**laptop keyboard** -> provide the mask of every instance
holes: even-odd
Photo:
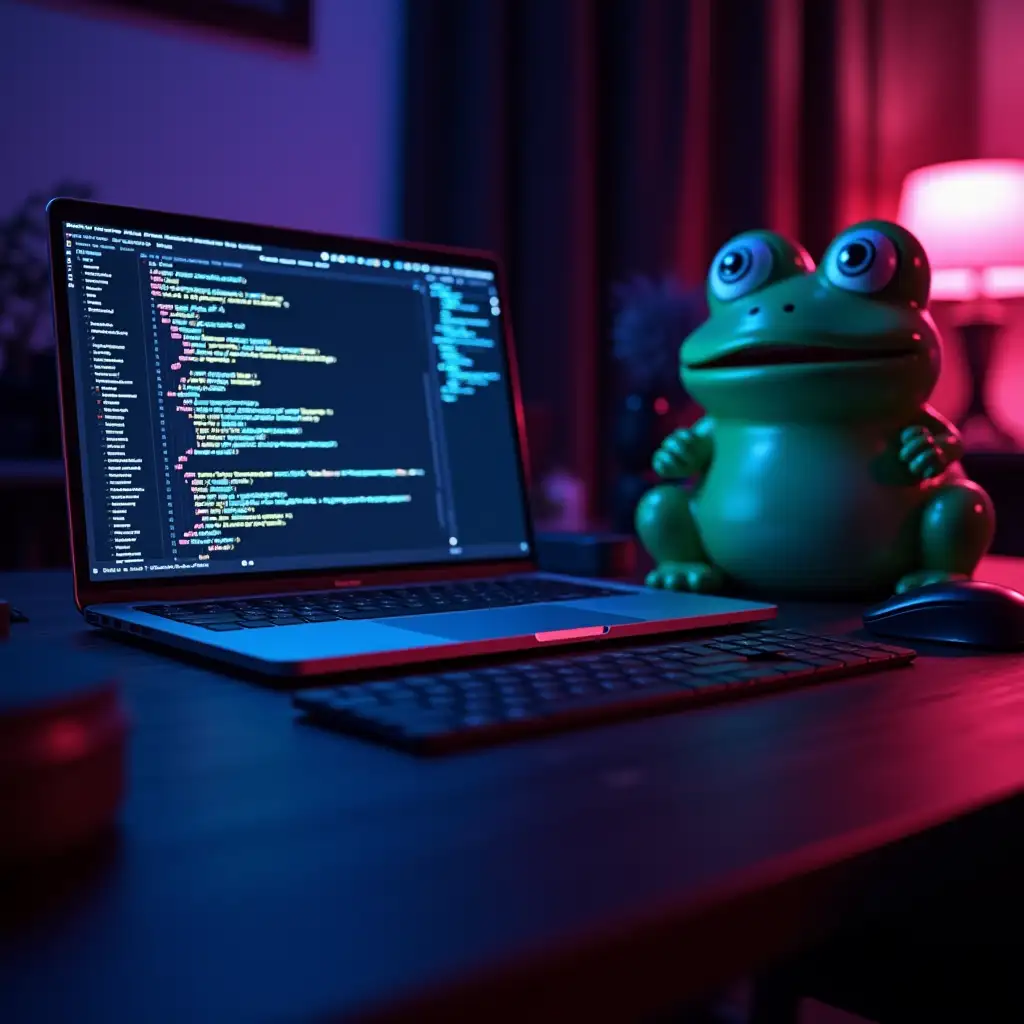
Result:
[[[483,609],[611,596],[623,593],[614,589],[535,577],[510,577],[500,579],[450,582],[365,590],[361,589],[168,605],[144,605],[137,609],[178,622],[217,631],[262,628],[328,621],[370,619]]]
[[[415,675],[398,675],[296,694],[293,702],[314,724],[419,754],[484,746],[539,733],[740,699],[776,690],[905,665],[916,656],[913,650],[881,643],[784,630],[762,629],[714,638],[582,652]]]

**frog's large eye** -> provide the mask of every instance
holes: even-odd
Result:
[[[726,244],[715,257],[709,277],[709,288],[714,297],[725,302],[731,301],[751,292],[765,283],[771,275],[775,257],[773,251],[764,239],[754,236],[742,236]]]
[[[830,247],[822,268],[830,283],[842,289],[864,293],[876,293],[885,288],[896,275],[899,263],[897,248],[893,241],[883,233],[872,228],[864,227],[852,231],[836,240]]]

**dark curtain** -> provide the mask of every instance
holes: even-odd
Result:
[[[559,466],[584,480],[592,510],[603,467],[602,397],[609,387],[607,349],[612,284],[636,273],[663,274],[673,268],[682,187],[689,11],[686,0],[609,0],[408,0],[403,234],[410,239],[498,250],[506,263],[535,476]]]
[[[838,162],[841,142],[839,111],[841,70],[838,57],[839,7],[841,0],[820,0],[803,6],[801,81],[797,162],[797,228],[799,240],[818,261],[838,229]]]
[[[734,233],[756,226],[784,226],[803,235],[813,252],[826,242],[835,221],[837,63],[834,58],[839,0],[520,0],[407,0],[403,234],[408,239],[497,250],[507,267],[535,479],[554,467],[566,468],[586,482],[590,514],[606,512],[609,478],[616,470],[609,453],[616,386],[609,342],[614,286],[636,275],[681,274],[685,284],[700,287],[712,253]],[[769,134],[776,116],[780,21],[795,41],[797,64],[791,159],[779,163]],[[793,225],[772,225],[778,166],[795,168],[800,181],[787,182]],[[792,55],[783,58],[792,77]]]
[[[770,98],[769,83],[769,0],[709,0],[708,44],[710,53],[707,90],[708,142],[707,237],[701,262],[702,275],[712,254],[734,234],[767,224],[768,181],[766,171],[766,143]]]

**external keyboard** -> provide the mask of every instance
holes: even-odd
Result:
[[[622,592],[602,587],[529,576],[482,580],[459,581],[388,588],[342,590],[326,592],[176,604],[139,606],[141,610],[182,623],[217,631],[262,628],[326,621],[370,619],[503,607],[609,596]]]
[[[496,743],[528,735],[746,697],[774,690],[907,664],[916,656],[912,650],[880,643],[785,630],[762,629],[698,640],[566,653],[562,655],[424,674],[406,675],[302,692],[292,700],[316,724],[418,753],[433,753]]]

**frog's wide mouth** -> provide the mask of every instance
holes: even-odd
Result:
[[[686,364],[687,369],[696,370],[732,368],[772,367],[811,364],[849,364],[903,358],[919,354],[920,348],[910,346],[894,346],[886,349],[805,344],[774,343],[742,346],[716,356]]]

